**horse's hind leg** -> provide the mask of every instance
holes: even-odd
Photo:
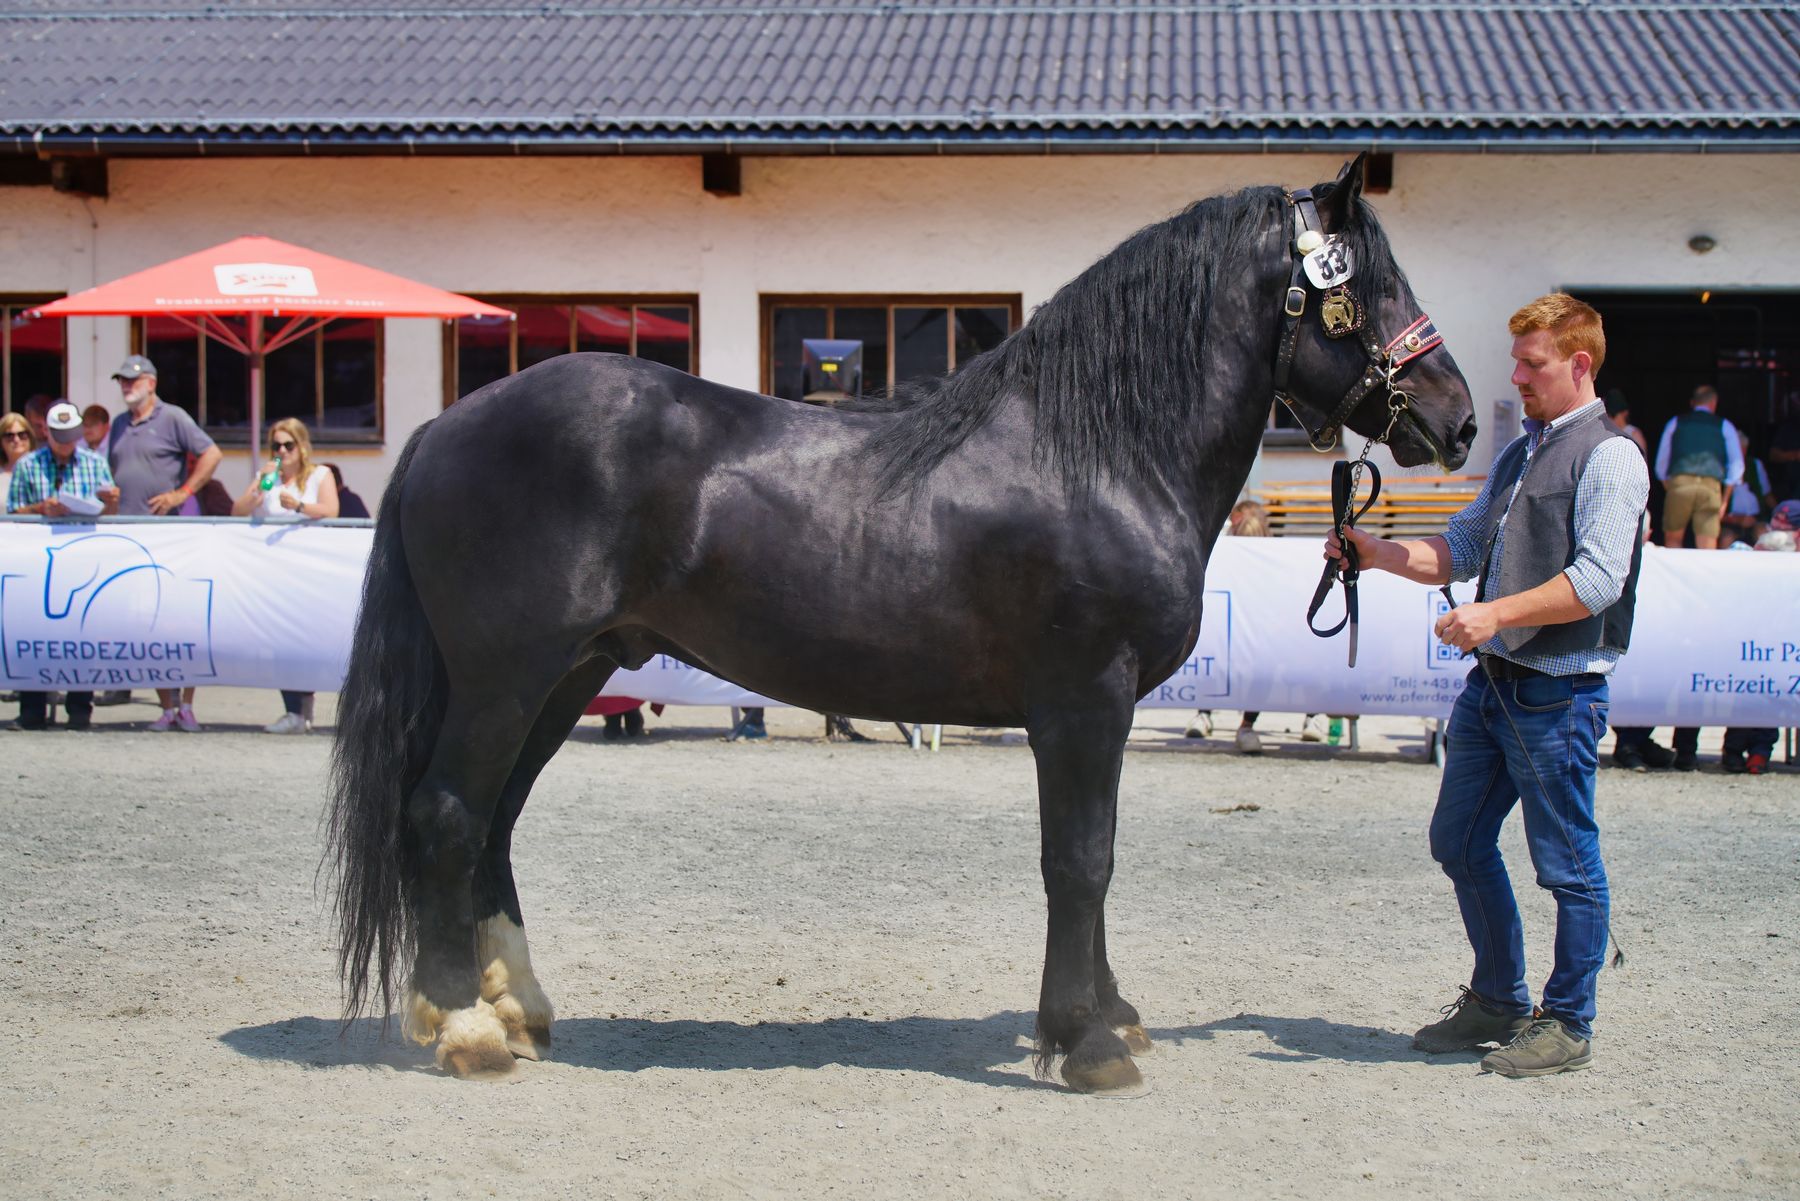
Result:
[[[408,858],[417,870],[409,893],[416,927],[416,954],[411,992],[402,1016],[405,1033],[422,1044],[437,1042],[436,1060],[443,1069],[459,1076],[510,1070],[513,1060],[506,1044],[505,1028],[491,1004],[482,1000],[476,961],[472,881],[486,843],[496,804],[537,711],[536,694],[497,686],[472,686],[453,678],[444,719],[428,768],[409,799],[405,835],[409,841]]]
[[[1117,694],[1041,707],[1033,711],[1027,721],[1038,772],[1044,886],[1048,903],[1046,957],[1038,1016],[1038,1068],[1044,1072],[1059,1051],[1065,1055],[1062,1077],[1081,1092],[1116,1092],[1140,1087],[1143,1081],[1126,1045],[1112,1028],[1119,1011],[1108,1013],[1101,1002],[1106,992],[1116,999],[1116,987],[1102,987],[1098,970],[1104,952],[1100,921],[1112,869],[1117,787],[1131,715],[1131,695],[1122,687]]]
[[[533,971],[510,859],[511,834],[536,778],[566,739],[585,707],[599,691],[616,666],[610,660],[596,659],[576,669],[552,692],[527,737],[498,800],[484,850],[473,879],[477,964],[481,972],[480,995],[492,1007],[504,1028],[506,1046],[514,1056],[538,1061],[549,1052],[554,1011]]]
[[[1145,1056],[1153,1053],[1154,1045],[1144,1028],[1138,1010],[1121,996],[1116,977],[1112,971],[1106,954],[1104,906],[1095,919],[1094,953],[1096,990],[1102,1018],[1123,1041],[1133,1056]]]

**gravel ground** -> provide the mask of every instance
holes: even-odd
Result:
[[[723,710],[671,710],[643,741],[606,742],[591,718],[547,770],[520,827],[514,854],[539,974],[557,1006],[555,1058],[489,1084],[445,1079],[421,1048],[375,1040],[372,1021],[339,1038],[332,944],[315,880],[327,737],[275,739],[257,731],[279,711],[273,694],[215,690],[201,694],[202,736],[143,733],[151,706],[102,709],[94,733],[0,734],[5,873],[0,882],[9,1107],[0,1190],[4,1197],[1275,1197],[1800,1196],[1800,1069],[1790,1036],[1800,1003],[1795,771],[1763,778],[1605,772],[1599,803],[1625,965],[1604,974],[1593,1070],[1526,1082],[1479,1074],[1474,1054],[1429,1058],[1410,1049],[1410,1033],[1452,997],[1469,964],[1450,889],[1424,850],[1436,772],[1421,762],[1418,722],[1367,720],[1360,752],[1301,745],[1266,716],[1271,752],[1254,760],[1180,737],[1180,714],[1149,713],[1127,758],[1108,934],[1115,964],[1158,1043],[1147,1097],[1122,1103],[1079,1097],[1031,1076],[1028,1045],[1043,936],[1031,759],[1018,734],[951,731],[940,754],[907,752],[888,730],[872,746],[819,743],[817,717],[773,709],[767,744],[723,744]],[[1552,908],[1532,879],[1515,821],[1505,844],[1522,892],[1534,975],[1546,974]]]

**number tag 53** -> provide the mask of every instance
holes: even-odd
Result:
[[[1321,246],[1304,257],[1303,264],[1306,275],[1316,288],[1323,290],[1348,282],[1355,274],[1354,254],[1351,247],[1338,237],[1331,237]]]

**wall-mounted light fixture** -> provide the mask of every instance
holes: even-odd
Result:
[[[1704,255],[1714,250],[1718,242],[1712,237],[1705,234],[1699,234],[1690,238],[1687,243],[1689,249],[1696,254]]]

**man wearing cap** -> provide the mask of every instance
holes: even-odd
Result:
[[[116,513],[120,495],[104,458],[82,446],[82,418],[75,406],[61,401],[50,408],[46,416],[48,443],[18,462],[14,470],[7,500],[7,511],[16,514],[35,514],[50,517],[67,515],[70,511],[59,498],[68,494],[100,500],[104,513]],[[20,713],[15,727],[24,730],[41,730],[47,726],[47,692],[20,692]],[[67,692],[68,727],[73,730],[86,730],[91,722],[93,691]]]
[[[126,411],[113,420],[109,453],[110,465],[121,492],[120,513],[126,515],[162,515],[175,512],[210,479],[223,455],[214,442],[182,409],[161,402],[156,390],[156,368],[146,356],[128,356],[112,377],[119,382]],[[185,468],[190,455],[196,459],[191,474]]]
[[[156,368],[146,356],[129,355],[112,377],[119,382],[126,411],[113,420],[109,454],[112,471],[121,491],[119,513],[127,515],[171,515],[209,481],[223,455],[213,440],[180,408],[161,402],[156,391]],[[158,732],[177,728],[191,732],[200,729],[191,707],[194,691],[158,689],[163,713],[149,728]],[[186,468],[189,456],[195,457],[191,472]]]
[[[1789,499],[1781,502],[1774,507],[1769,526],[1770,530],[1793,532],[1800,532],[1800,499]]]

